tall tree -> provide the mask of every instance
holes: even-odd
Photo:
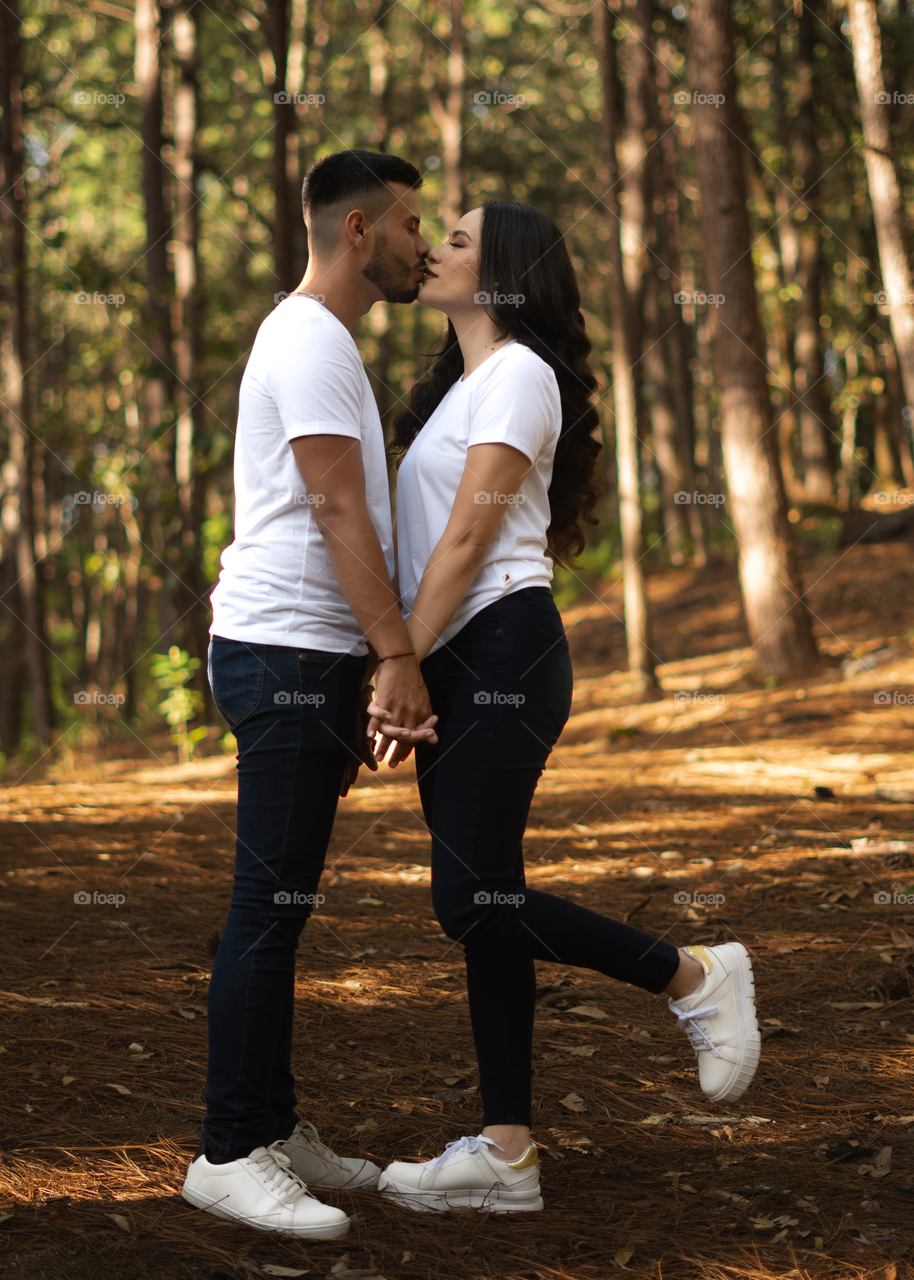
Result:
[[[23,169],[22,84],[20,54],[21,22],[17,0],[9,0],[0,7],[0,43],[4,51],[0,63],[0,303],[0,384],[2,388],[1,416],[9,448],[4,486],[16,495],[5,507],[4,529],[12,559],[9,585],[4,583],[7,608],[15,615],[17,598],[22,611],[18,619],[28,634],[23,638],[21,627],[14,625],[7,630],[7,642],[17,646],[24,639],[27,656],[33,733],[42,744],[50,741],[51,705],[40,581],[36,564],[32,493],[33,448],[27,419],[29,403],[25,354],[25,249],[26,198]]]
[[[689,66],[696,157],[701,198],[701,219],[706,293],[726,296],[722,305],[709,308],[714,370],[719,391],[722,443],[733,524],[738,544],[740,580],[745,615],[760,670],[776,674],[804,667],[816,658],[811,621],[802,593],[771,421],[765,346],[758,313],[736,100],[735,55],[729,0],[693,0],[688,16]]]
[[[192,655],[202,660],[206,650],[206,606],[199,598],[206,592],[200,569],[199,534],[202,515],[203,479],[196,455],[201,443],[204,414],[203,389],[202,293],[200,279],[198,169],[196,141],[200,126],[197,69],[198,22],[203,8],[196,0],[177,0],[173,17],[172,42],[177,72],[174,94],[174,156],[175,198],[174,254],[175,293],[173,313],[177,419],[175,449],[175,465],[181,533],[180,574],[177,604]]]
[[[819,0],[802,0],[797,29],[795,119],[792,135],[792,149],[795,171],[802,195],[795,214],[798,238],[795,277],[798,290],[794,351],[794,371],[805,494],[811,501],[825,501],[834,491],[834,463],[819,322],[822,275],[821,226],[821,167],[814,114],[816,87],[815,46],[819,37]]]
[[[855,73],[863,128],[863,143],[870,198],[874,215],[883,283],[908,411],[914,413],[914,284],[901,183],[891,135],[891,124],[882,59],[882,48],[875,0],[848,0]]]
[[[632,349],[628,298],[624,274],[618,199],[619,176],[616,143],[620,128],[619,91],[614,32],[615,17],[606,0],[600,0],[596,10],[597,33],[602,81],[601,147],[606,186],[602,199],[609,221],[608,255],[611,275],[609,284],[612,339],[612,372],[620,519],[623,557],[623,595],[629,669],[637,685],[645,692],[658,687],[651,643],[647,596],[639,460],[637,394],[634,371],[636,352]]]
[[[436,87],[430,94],[429,101],[431,112],[441,138],[444,175],[444,190],[439,212],[447,232],[452,228],[463,211],[465,202],[464,156],[462,114],[465,89],[465,74],[462,0],[444,0],[444,8],[449,14],[447,25],[447,89],[443,100]]]
[[[649,63],[650,84],[647,98],[651,124],[658,136],[658,145],[651,149],[653,205],[657,255],[670,274],[667,283],[672,322],[666,333],[667,366],[672,370],[672,394],[677,420],[677,443],[685,490],[693,494],[696,490],[694,462],[695,444],[694,389],[691,364],[693,351],[692,335],[676,296],[682,289],[679,237],[679,202],[676,178],[675,153],[671,119],[661,110],[660,90],[669,101],[670,75],[662,61],[652,58]],[[707,562],[702,510],[695,502],[684,505],[692,544],[692,560],[696,567],[703,568]],[[639,0],[644,6],[652,6],[652,0]]]
[[[298,159],[296,141],[296,114],[292,96],[287,87],[289,47],[289,23],[288,0],[268,0],[268,40],[274,68],[273,97],[274,132],[273,137],[272,180],[274,195],[274,211],[272,231],[275,285],[277,293],[292,291],[301,279],[304,235],[298,192]]]
[[[158,441],[172,397],[170,305],[173,285],[168,258],[170,219],[166,208],[165,189],[166,173],[162,157],[162,75],[161,60],[162,12],[158,0],[137,0],[135,12],[136,51],[135,72],[139,93],[141,114],[143,189],[146,226],[147,312],[144,337],[149,349],[151,364],[145,383],[147,423],[152,442]]]

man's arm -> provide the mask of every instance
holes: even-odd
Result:
[[[412,644],[389,579],[382,549],[366,505],[364,472],[359,442],[351,437],[327,435],[297,437],[290,442],[293,454],[311,498],[313,512],[344,595],[369,644],[381,658],[376,691],[395,725],[412,729],[431,716],[431,708]]]

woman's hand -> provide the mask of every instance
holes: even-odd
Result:
[[[374,742],[374,759],[382,762],[393,745],[388,763],[392,768],[407,758],[416,744],[422,742],[437,743],[438,739],[433,729],[439,717],[431,715],[422,723],[411,729],[391,724],[391,713],[383,708],[374,698],[367,707],[368,716],[367,737]]]

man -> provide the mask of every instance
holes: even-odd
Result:
[[[370,1162],[340,1158],[320,1143],[312,1125],[299,1123],[291,1066],[295,948],[314,902],[340,794],[352,772],[354,733],[369,644],[378,657],[377,697],[410,741],[435,740],[429,701],[391,582],[394,560],[383,434],[375,402],[350,330],[377,300],[411,303],[418,295],[429,247],[420,233],[417,169],[399,158],[359,150],[329,155],[310,169],[302,192],[311,258],[301,285],[261,325],[242,381],[235,452],[235,534],[214,592],[209,674],[215,702],[237,738],[239,785],[235,881],[228,921],[215,959],[209,994],[209,1056],[203,1137],[184,1184],[183,1197],[209,1212],[262,1229],[324,1239],[346,1234],[349,1218],[311,1195],[305,1186],[374,1187],[380,1171]]]

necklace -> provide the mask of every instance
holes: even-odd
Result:
[[[325,295],[296,290],[292,292],[289,296],[302,296],[310,298],[316,301],[321,305],[324,305],[325,301]]]

